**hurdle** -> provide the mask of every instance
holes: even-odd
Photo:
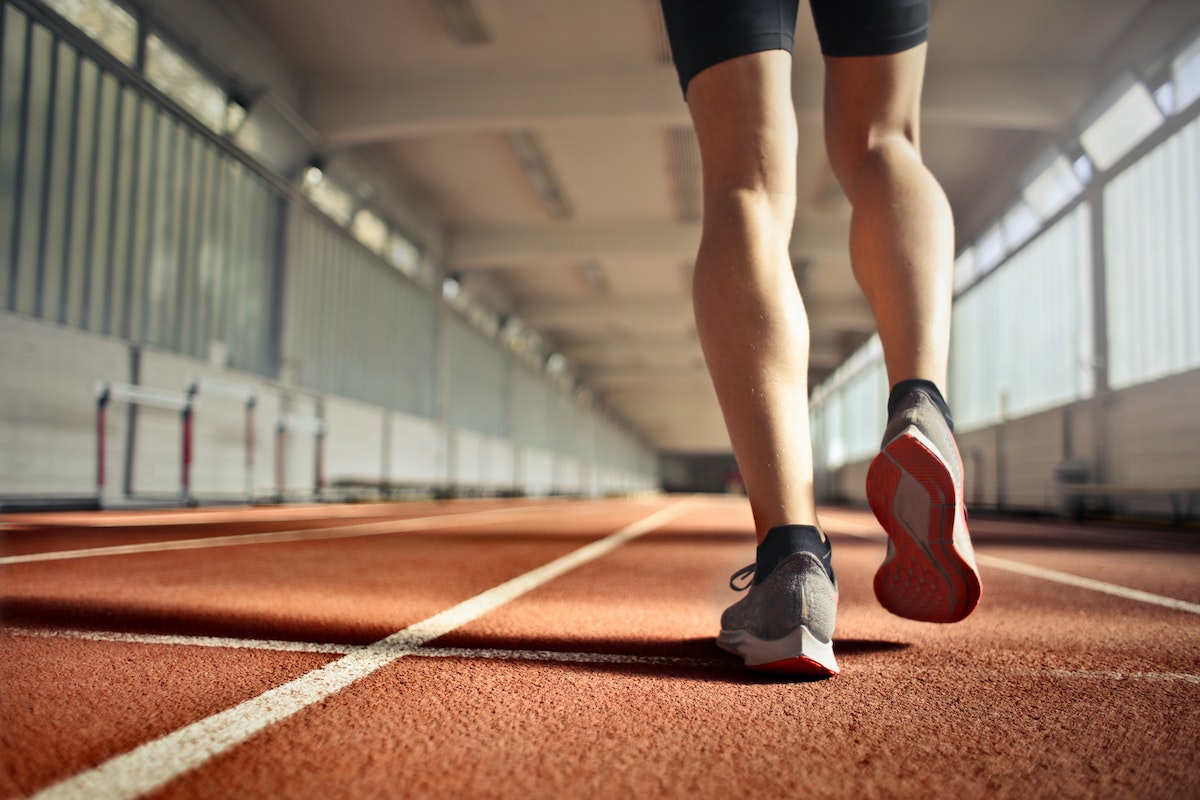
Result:
[[[96,480],[96,502],[102,506],[106,479],[106,428],[108,406],[114,402],[123,402],[129,405],[151,407],[181,413],[181,478],[180,497],[184,504],[192,504],[190,481],[191,471],[193,425],[192,413],[197,386],[193,383],[183,391],[174,391],[123,383],[99,383],[96,387],[97,403],[96,426],[97,447]]]
[[[315,456],[314,463],[314,492],[317,499],[322,497],[324,486],[323,456],[325,433],[324,420],[319,416],[312,417],[293,414],[281,414],[276,427],[276,446],[275,450],[276,470],[276,496],[278,501],[283,502],[286,492],[286,437],[288,432],[312,433],[314,437]]]
[[[244,482],[247,501],[253,501],[254,489],[255,448],[256,443],[255,422],[257,399],[257,392],[255,388],[244,384],[216,379],[208,377],[190,379],[189,385],[196,387],[196,392],[202,399],[211,396],[230,400],[242,403],[244,407],[243,459],[245,473]]]

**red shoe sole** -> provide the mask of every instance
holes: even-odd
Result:
[[[866,478],[869,505],[892,542],[891,556],[880,567],[874,579],[874,590],[881,604],[892,613],[914,620],[945,623],[960,621],[974,611],[981,597],[981,582],[971,554],[963,505],[948,467],[924,441],[907,433],[895,438],[873,461]],[[960,540],[967,543],[962,551],[954,540],[958,527]]]
[[[828,667],[812,659],[801,656],[769,663],[747,667],[754,671],[781,674],[801,675],[815,677],[832,677],[839,673],[838,669]]]

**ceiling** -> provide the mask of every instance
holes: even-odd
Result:
[[[228,0],[287,64],[301,84],[301,112],[333,153],[355,150],[379,166],[425,207],[443,233],[445,265],[467,293],[540,332],[598,403],[662,453],[715,453],[730,449],[704,366],[690,308],[690,269],[699,238],[698,156],[654,0]],[[970,242],[1014,198],[1030,162],[1050,144],[1070,142],[1074,119],[1125,69],[1145,74],[1161,67],[1161,54],[1200,27],[1200,3],[1188,0],[944,0],[935,2],[923,113],[923,151],[954,207],[960,246]],[[874,331],[873,321],[850,273],[846,249],[849,209],[827,166],[821,132],[822,67],[810,18],[802,7],[795,55],[794,90],[801,135],[798,171],[799,202],[791,249],[812,325],[811,383],[822,380]]]

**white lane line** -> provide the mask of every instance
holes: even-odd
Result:
[[[981,554],[976,552],[977,563],[1001,570],[1071,586],[1100,592],[1123,598],[1196,614],[1200,614],[1200,604],[1130,588],[1102,581],[999,557]],[[887,536],[879,528],[824,514],[820,516],[835,523],[829,527],[832,531],[862,538],[885,541]]]
[[[1139,680],[1155,682],[1182,682],[1200,685],[1200,675],[1184,673],[1162,672],[1128,672],[1104,670],[1083,670],[1051,669],[1049,670],[1029,670],[1027,674],[1038,677],[1098,679],[1118,681],[1129,680]],[[1015,670],[1018,675],[1023,671]]]
[[[248,650],[343,655],[363,647],[363,645],[333,644],[279,640],[244,639],[240,638],[130,633],[125,632],[0,627],[0,636],[18,636],[36,638],[59,638],[89,641],[164,646],[178,646]]]
[[[441,648],[424,646],[404,652],[405,657],[504,660],[548,663],[611,664],[617,665],[683,667],[703,669],[726,668],[742,672],[741,664],[727,657],[705,658],[540,650],[485,648]],[[17,636],[79,639],[91,641],[303,653],[345,655],[367,646],[354,645],[196,636],[185,636],[51,629],[0,628],[0,636]],[[1159,682],[1200,684],[1200,674],[1175,672],[1102,670],[995,668],[978,667],[970,669],[973,674],[1032,677],[1037,678]],[[910,664],[897,664],[896,669],[912,670]]]
[[[327,698],[398,659],[412,654],[413,649],[477,618],[567,572],[600,557],[678,516],[688,503],[684,500],[662,509],[618,531],[374,643],[361,648],[299,678],[217,714],[191,724],[47,788],[32,796],[38,799],[92,797],[130,800],[155,790],[222,753],[238,745],[273,724]]]
[[[318,528],[222,536],[47,552],[0,557],[0,566],[5,565],[123,555],[203,549],[258,544],[332,540],[393,534],[413,530],[423,530],[446,527],[473,522],[493,516],[533,510],[540,506],[522,506],[398,520],[388,520],[327,528]]]
[[[1091,590],[1123,598],[1161,606],[1181,611],[1200,614],[1200,604],[1164,596],[1101,581],[1007,559],[992,556],[976,554],[977,562],[994,568],[1058,583]]]
[[[0,627],[0,636],[17,636],[33,638],[51,638],[162,646],[176,646],[293,653],[345,655],[370,646],[347,644],[250,639],[222,637],[145,634],[105,631]],[[730,659],[717,657],[706,658],[494,648],[442,648],[421,646],[407,651],[403,654],[411,657],[501,660],[522,660],[546,662],[712,667],[723,665],[739,666]]]

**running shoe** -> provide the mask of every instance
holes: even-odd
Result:
[[[746,666],[752,670],[822,677],[835,675],[840,671],[831,646],[838,600],[836,581],[830,563],[830,545],[815,528],[808,526],[786,526],[773,529],[760,547],[758,561],[732,575],[730,587],[739,591],[749,588],[747,595],[723,612],[717,644],[722,649],[742,657]],[[776,560],[771,554],[772,547],[785,540],[793,543],[777,549],[789,553]],[[747,586],[739,586],[737,582],[753,576],[753,582]]]
[[[981,597],[981,584],[967,527],[963,493],[963,467],[953,432],[929,393],[920,388],[910,391],[893,411],[884,435],[882,449],[869,468],[866,485],[869,504],[889,538],[887,554],[874,579],[874,590],[881,605],[894,614],[915,620],[948,623],[962,620],[974,610]]]

